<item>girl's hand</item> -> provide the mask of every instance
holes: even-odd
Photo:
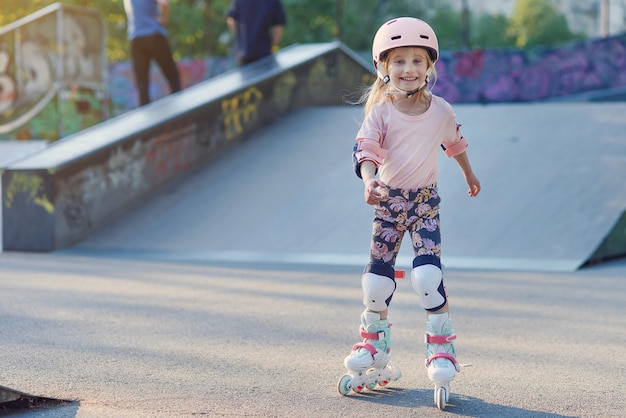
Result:
[[[465,177],[466,182],[469,187],[468,192],[469,196],[474,197],[478,195],[481,189],[480,182],[477,177],[472,173],[474,172],[469,172]]]
[[[365,182],[364,198],[367,204],[374,205],[379,204],[383,200],[385,200],[388,194],[388,186],[381,181],[377,179],[372,179]]]

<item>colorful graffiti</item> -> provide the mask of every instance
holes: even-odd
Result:
[[[167,125],[164,132],[150,139],[147,146],[148,150],[145,156],[145,160],[152,166],[152,182],[157,183],[169,179],[179,172],[185,171],[191,168],[192,164],[194,148],[194,141],[197,134],[197,128],[196,123],[190,119],[188,120],[174,121]]]
[[[23,194],[27,196],[34,204],[41,207],[49,213],[54,213],[54,206],[50,201],[43,187],[43,180],[39,175],[29,174],[14,173],[11,177],[6,191],[4,203],[7,208],[11,208],[11,207],[16,196]]]
[[[111,201],[122,201],[149,188],[145,182],[145,170],[146,162],[143,156],[145,152],[141,141],[137,141],[130,147],[124,148],[120,146],[112,149],[107,159],[101,163],[88,166],[68,177],[60,180],[56,183],[55,187],[58,192],[56,199],[58,211],[61,217],[63,228],[73,232],[85,230],[93,226],[100,215],[99,212],[105,210]]]
[[[130,61],[125,61],[111,64],[109,68],[109,90],[112,107],[111,115],[119,115],[137,107],[137,94],[134,83],[134,77]],[[186,88],[219,74],[223,73],[235,67],[235,62],[229,58],[207,58],[203,59],[183,59],[177,63],[183,88]],[[166,80],[158,68],[153,65],[150,75],[150,96],[153,101],[163,97],[169,94],[169,88]]]
[[[464,103],[521,102],[541,100],[555,97],[626,86],[626,34],[615,37],[578,42],[551,48],[536,48],[529,50],[481,50],[466,52],[443,52],[437,66],[438,78],[434,91],[451,102]]]
[[[251,126],[257,121],[259,108],[263,101],[263,94],[260,90],[253,86],[239,94],[224,100],[221,103],[224,126],[227,140],[231,140],[243,134],[247,127]]]
[[[51,141],[86,128],[102,121],[107,118],[106,83],[106,70],[104,52],[104,25],[100,15],[88,9],[69,7],[57,3],[45,9],[33,17],[27,16],[0,31],[0,139],[41,139]]]

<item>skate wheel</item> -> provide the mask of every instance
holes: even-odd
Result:
[[[373,383],[370,383],[366,385],[367,389],[372,390],[375,388],[377,383],[375,382],[371,382]]]
[[[352,379],[349,375],[345,375],[339,380],[338,385],[338,390],[340,394],[345,396],[350,392],[351,388],[350,384]]]
[[[390,382],[387,380],[383,380],[378,383],[379,386],[383,387],[387,386]]]
[[[439,410],[443,410],[445,409],[448,397],[446,389],[443,387],[437,387],[435,391],[435,402]]]
[[[360,393],[364,391],[363,390],[366,388],[363,386],[356,386],[351,389],[356,393]]]

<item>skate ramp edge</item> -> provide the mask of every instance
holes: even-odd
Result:
[[[625,210],[617,221],[603,240],[599,246],[583,265],[584,266],[588,266],[600,263],[617,258],[626,257],[626,212]]]
[[[14,413],[23,410],[38,408],[44,408],[67,405],[79,402],[73,401],[50,398],[31,395],[26,393],[14,390],[0,385],[0,415],[4,415],[6,413]]]
[[[314,106],[345,105],[345,95],[372,79],[368,65],[356,54],[338,42],[290,46],[274,55],[244,67],[236,69],[57,141],[42,151],[7,165],[2,173],[1,242],[6,251],[50,251],[70,245],[80,240],[170,181],[206,163],[222,150],[239,142],[260,128],[295,108]]]
[[[626,212],[625,210],[603,238],[601,236],[596,247],[591,244],[589,256],[585,258],[531,258],[509,257],[478,257],[444,256],[442,261],[448,268],[470,270],[497,270],[520,271],[567,272],[571,272],[617,259],[626,257]],[[403,262],[410,263],[410,258],[406,257]]]

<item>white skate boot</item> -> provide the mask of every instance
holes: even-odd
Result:
[[[351,390],[357,393],[362,392],[365,388],[372,389],[377,385],[386,386],[389,382],[397,380],[401,377],[401,371],[390,360],[391,337],[390,332],[390,324],[387,319],[381,320],[378,313],[366,311],[362,312],[360,333],[364,341],[353,346],[351,354],[344,359],[344,366],[348,369],[348,373],[341,378],[338,384],[339,393],[346,396]]]
[[[449,399],[450,389],[450,383],[460,370],[456,358],[453,342],[456,338],[451,329],[451,321],[447,312],[440,314],[432,314],[428,315],[426,335],[426,365],[429,379],[435,383],[434,400],[438,408],[444,410]]]

